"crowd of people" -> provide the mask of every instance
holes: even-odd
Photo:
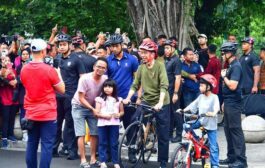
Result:
[[[125,105],[131,102],[153,106],[157,113],[155,114],[158,140],[158,161],[161,168],[165,168],[168,161],[169,149],[169,143],[182,142],[183,122],[183,114],[175,112],[179,109],[183,109],[206,114],[206,118],[191,126],[194,129],[203,126],[208,130],[208,136],[210,140],[211,162],[212,168],[217,168],[221,164],[227,164],[231,167],[247,167],[244,138],[241,126],[242,100],[252,94],[265,94],[265,48],[261,48],[259,57],[254,51],[254,41],[253,37],[246,37],[238,43],[235,35],[230,35],[227,41],[220,47],[221,57],[216,54],[219,46],[212,44],[208,45],[206,34],[199,34],[197,38],[199,46],[196,50],[187,47],[179,51],[177,38],[173,36],[168,38],[164,35],[160,35],[154,40],[149,37],[143,38],[137,47],[135,42],[131,42],[126,34],[121,35],[119,31],[112,35],[101,33],[97,36],[96,42],[87,41],[79,31],[73,37],[64,32],[58,32],[57,27],[53,27],[49,41],[38,39],[28,40],[16,35],[11,42],[1,38],[0,54],[1,58],[0,75],[0,115],[2,119],[1,131],[2,143],[2,148],[7,148],[9,141],[17,141],[13,131],[16,114],[19,113],[22,126],[27,128],[23,132],[23,141],[27,142],[26,162],[28,168],[36,168],[38,164],[36,155],[39,142],[41,138],[41,152],[40,168],[48,168],[53,157],[65,156],[69,160],[80,159],[80,168],[95,167],[107,168],[108,158],[113,162],[115,168],[119,168],[118,151],[120,122],[126,129],[139,115],[139,110]],[[217,138],[217,114],[221,108],[224,113],[224,127],[227,143],[227,159],[219,161]],[[87,161],[85,147],[86,122],[90,131],[90,161]],[[137,162],[135,149],[129,147],[128,154],[129,161],[133,163]],[[237,55],[241,44],[242,56]],[[190,129],[184,126],[185,130]]]

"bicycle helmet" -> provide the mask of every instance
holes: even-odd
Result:
[[[84,43],[84,42],[83,38],[79,36],[76,36],[72,38],[72,44],[75,45],[80,45]]]
[[[201,76],[200,79],[200,83],[204,83],[210,85],[211,90],[217,87],[217,81],[215,77],[213,75],[209,74],[205,74]]]
[[[109,47],[111,44],[110,40],[108,39],[109,40],[105,41],[104,45],[105,47]]]
[[[253,45],[254,45],[255,40],[253,40],[255,39],[251,37],[247,37],[243,39],[242,38],[241,42],[245,42],[250,44]]]
[[[117,44],[121,44],[123,41],[123,37],[119,34],[113,34],[113,36],[112,34],[108,40],[110,44],[110,45]]]
[[[59,33],[57,42],[65,42],[63,41],[71,43],[72,41],[71,37],[69,35],[65,34],[60,34]]]
[[[164,46],[169,45],[172,47],[176,48],[176,41],[172,40],[166,40],[166,43],[165,41]]]
[[[228,42],[224,42],[226,43],[223,43],[220,50],[222,50],[220,51],[226,53],[227,52],[231,52],[236,53],[237,49],[237,43]]]
[[[139,47],[139,49],[147,50],[148,51],[152,51],[156,53],[157,55],[158,47],[159,46],[155,45],[157,44],[152,41],[145,41],[147,42],[143,42]]]

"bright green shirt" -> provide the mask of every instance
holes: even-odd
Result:
[[[150,69],[149,70],[145,64],[140,65],[136,73],[135,79],[132,86],[131,87],[132,90],[137,91],[141,85],[143,89],[143,94],[141,98],[141,100],[145,101],[146,102],[152,106],[156,105],[159,101],[160,96],[160,92],[164,92],[165,94],[164,105],[166,105],[170,103],[169,99],[168,88],[169,84],[167,76],[166,69],[164,64],[158,61],[155,61],[154,66]]]

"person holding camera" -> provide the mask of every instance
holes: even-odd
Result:
[[[26,93],[24,101],[24,107],[27,111],[26,114],[25,119],[22,125],[23,128],[28,130],[28,139],[26,153],[26,160],[27,168],[38,168],[37,157],[37,153],[39,141],[41,140],[41,145],[40,168],[49,168],[51,163],[52,155],[52,150],[53,144],[56,136],[57,120],[56,122],[57,114],[56,108],[57,106],[56,102],[55,91],[63,94],[65,91],[65,86],[60,74],[60,70],[52,67],[44,63],[43,59],[46,55],[46,50],[47,44],[44,40],[40,39],[33,39],[31,46],[33,56],[33,60],[24,66],[21,72],[21,80],[26,90]]]

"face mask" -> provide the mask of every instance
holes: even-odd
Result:
[[[6,49],[2,50],[1,55],[3,57],[7,56],[8,55],[8,51],[9,50]]]

